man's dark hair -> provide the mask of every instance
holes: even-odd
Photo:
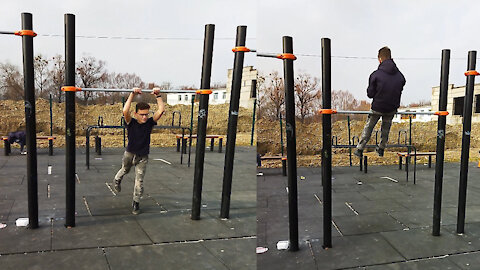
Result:
[[[140,110],[150,109],[150,105],[148,103],[144,102],[138,102],[136,105],[135,113],[136,112],[138,112]]]
[[[378,58],[383,59],[381,60],[386,60],[391,59],[391,50],[386,46],[384,47],[382,47],[378,52]]]

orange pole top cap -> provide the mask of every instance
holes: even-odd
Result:
[[[1,138],[5,141],[9,139],[5,137]]]
[[[286,157],[282,157],[282,160],[287,160],[287,158]]]
[[[449,115],[449,112],[447,111],[438,111],[434,113],[434,115],[443,116]]]
[[[56,138],[52,137],[48,137],[48,140],[54,140]]]
[[[65,92],[68,91],[74,92],[79,91],[83,90],[82,89],[78,87],[72,86],[64,86],[60,89]]]
[[[277,58],[280,59],[285,60],[283,59],[295,60],[297,59],[295,55],[291,53],[285,53],[277,55]]]
[[[232,52],[248,52],[252,51],[248,48],[244,46],[236,46],[238,47],[234,47],[232,50]]]
[[[467,71],[465,72],[465,76],[473,75],[478,76],[476,75],[480,75],[480,73],[476,72],[478,71],[472,70]]]
[[[331,109],[320,109],[319,112],[321,114],[336,114],[337,112],[337,110]]]
[[[212,94],[212,90],[198,90],[197,89],[196,94]]]
[[[19,30],[21,31],[17,31],[16,30],[15,35],[22,36],[30,36],[34,37],[38,35],[32,30]]]

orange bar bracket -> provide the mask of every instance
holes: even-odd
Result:
[[[197,89],[196,94],[212,94],[212,90],[204,89],[202,90],[198,90]]]
[[[16,30],[15,35],[20,36],[30,36],[34,37],[38,35],[32,30],[19,30],[21,31],[17,31]]]
[[[78,87],[72,86],[64,86],[60,89],[63,91],[73,91],[71,92],[81,91],[82,89]]]
[[[445,116],[449,115],[449,112],[448,111],[438,111],[433,114],[435,115],[441,116]]]
[[[279,59],[285,60],[283,59],[295,60],[297,59],[295,55],[290,53],[282,53],[284,54],[278,54],[276,57]]]
[[[248,52],[252,51],[248,48],[243,46],[237,46],[239,47],[234,47],[232,50],[232,52]]]
[[[320,109],[319,112],[321,114],[336,114],[337,112],[337,110],[331,109]]]
[[[480,73],[476,72],[478,71],[472,70],[467,71],[465,72],[465,76],[473,75],[478,76],[476,75],[480,75]]]

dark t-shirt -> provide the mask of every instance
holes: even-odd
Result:
[[[144,124],[139,124],[135,118],[132,118],[130,122],[127,126],[128,134],[128,140],[127,151],[131,153],[135,154],[139,156],[144,156],[149,154],[150,137],[153,127],[156,123],[151,116]]]

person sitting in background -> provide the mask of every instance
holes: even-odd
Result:
[[[10,132],[8,135],[8,141],[10,144],[17,143],[20,145],[20,151],[22,155],[26,155],[26,151],[24,151],[24,147],[26,143],[26,132],[24,131],[17,131],[15,132]]]

